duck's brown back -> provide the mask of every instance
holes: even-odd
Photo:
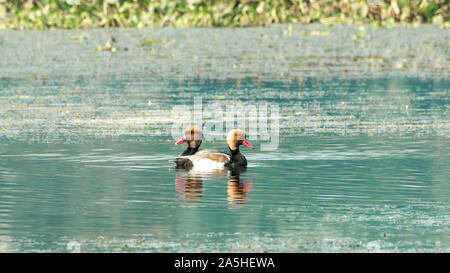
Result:
[[[205,149],[198,151],[194,156],[198,158],[207,159],[214,161],[219,162],[226,164],[226,163],[230,162],[231,158],[230,156],[222,151],[217,150],[213,149]]]

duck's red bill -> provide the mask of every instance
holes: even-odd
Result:
[[[186,136],[184,136],[178,140],[175,144],[176,145],[182,144],[182,143],[186,142]]]
[[[254,147],[246,140],[244,140],[243,145],[252,149],[254,149]]]

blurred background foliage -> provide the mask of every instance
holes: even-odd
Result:
[[[110,0],[0,0],[0,28],[27,29],[74,28],[105,27],[137,27],[160,26],[189,27],[193,26],[206,27],[265,26],[275,23],[310,23],[317,22],[330,24],[339,23],[368,23],[378,26],[388,26],[396,23],[417,24],[425,22],[437,24],[444,27],[449,27],[450,0],[340,0],[336,1],[322,0],[265,0],[261,1],[247,0]]]

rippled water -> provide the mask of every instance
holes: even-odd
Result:
[[[450,252],[450,168],[449,69],[448,32],[429,25],[418,28],[366,29],[366,38],[351,38],[360,31],[354,26],[294,26],[292,34],[285,34],[286,25],[271,28],[243,29],[173,29],[0,32],[0,252],[53,252],[80,251],[187,252]],[[201,97],[204,108],[215,102],[223,108],[232,102],[246,105],[275,104],[280,108],[280,143],[275,151],[260,151],[261,138],[251,141],[256,150],[241,148],[250,163],[247,170],[240,173],[226,171],[200,172],[176,170],[172,161],[183,149],[175,145],[169,130],[181,112],[172,110],[175,105],[193,106],[194,97]],[[112,36],[115,40],[116,52],[95,51]],[[201,147],[225,149],[224,141],[204,141]],[[152,45],[143,46],[142,41],[152,38]]]

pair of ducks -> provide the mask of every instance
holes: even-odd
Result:
[[[196,126],[192,125],[184,130],[184,136],[174,144],[179,145],[186,142],[188,146],[186,150],[177,157],[175,161],[178,168],[205,167],[209,168],[238,167],[247,167],[247,161],[245,156],[240,153],[239,146],[242,145],[254,149],[254,148],[246,139],[246,135],[244,131],[239,129],[235,129],[230,131],[227,136],[227,144],[230,152],[225,152],[212,149],[206,149],[198,150],[202,142],[202,130]]]

